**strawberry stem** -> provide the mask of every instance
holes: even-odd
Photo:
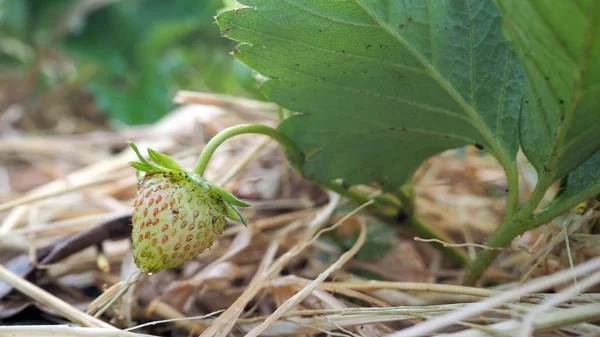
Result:
[[[224,129],[212,138],[206,145],[202,151],[192,172],[202,176],[207,166],[210,159],[216,150],[224,141],[237,135],[246,134],[260,134],[268,136],[272,138],[278,142],[288,157],[293,169],[302,177],[301,170],[304,160],[304,155],[293,142],[292,140],[282,133],[271,127],[259,124],[242,124]]]
[[[302,168],[304,161],[304,155],[291,139],[275,129],[265,125],[257,124],[243,124],[224,129],[212,138],[206,145],[202,151],[192,172],[202,177],[210,159],[218,147],[228,139],[240,134],[261,134],[271,137],[279,143],[287,157],[292,167],[298,175],[303,177]],[[451,242],[450,239],[435,231],[430,228],[417,219],[411,212],[408,216],[407,222],[414,233],[428,239],[437,239],[444,242]],[[387,198],[379,196],[374,198],[377,203],[373,205],[377,214],[387,220],[396,221],[396,217],[401,210],[400,206],[392,202]],[[324,188],[329,189],[346,197],[352,200],[363,203],[369,200],[369,196],[360,192],[344,188],[340,184],[333,182],[317,182],[311,181],[311,182]],[[467,258],[466,254],[457,248],[438,246],[441,249],[446,252],[449,257],[462,265],[466,264]],[[403,206],[412,211],[412,202],[406,202],[413,197],[402,195],[407,198],[403,200],[407,204]],[[383,207],[377,207],[378,204]]]

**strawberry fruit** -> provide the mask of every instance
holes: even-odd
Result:
[[[197,174],[183,170],[172,158],[148,148],[148,154],[153,163],[146,160],[139,152],[134,143],[129,143],[141,162],[130,162],[135,169],[146,173],[138,184],[138,190],[133,202],[132,225],[132,243],[134,262],[144,273],[153,274],[165,269],[175,268],[196,257],[205,250],[210,248],[223,231],[227,218],[245,223],[244,219],[235,206],[250,207],[221,188],[209,182]]]

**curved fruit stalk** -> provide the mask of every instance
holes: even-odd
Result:
[[[221,234],[227,218],[245,223],[245,219],[236,207],[250,207],[220,187],[206,180],[202,176],[212,155],[223,142],[237,135],[248,134],[259,134],[270,137],[279,143],[291,167],[298,175],[303,176],[302,168],[305,161],[304,153],[286,135],[271,127],[259,124],[243,124],[230,127],[216,134],[204,147],[192,171],[186,171],[171,158],[148,148],[148,154],[153,163],[146,160],[139,152],[135,144],[128,142],[141,161],[129,163],[140,172],[145,172],[145,176],[140,178],[139,188],[133,204],[134,210],[132,218],[133,228],[132,234],[134,261],[143,272],[151,274],[165,269],[177,267],[194,258],[210,247]],[[370,196],[345,188],[339,183],[309,181],[317,185],[332,190],[355,201],[363,203],[369,200]],[[407,220],[412,230],[428,239],[433,239],[448,242],[448,240],[412,216]],[[466,261],[466,254],[453,247],[440,247],[448,252],[450,257],[462,264]],[[402,210],[394,207],[392,217],[385,216],[386,220],[397,221],[397,216]],[[375,211],[380,215],[385,215],[381,208],[376,207]],[[381,201],[376,198],[377,205]]]

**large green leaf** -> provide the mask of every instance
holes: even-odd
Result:
[[[503,16],[507,34],[514,43],[528,79],[528,90],[520,125],[521,146],[545,185],[561,178],[580,165],[595,152],[600,149],[600,47],[600,1],[594,0],[504,0],[496,2]]]
[[[268,78],[260,90],[266,97],[287,108],[301,113],[284,121],[278,128],[294,140],[308,156],[303,172],[308,178],[323,181],[340,178],[349,184],[377,182],[389,190],[403,184],[426,158],[448,149],[477,144],[494,154],[506,168],[512,166],[518,146],[517,127],[523,84],[521,69],[511,48],[502,35],[500,17],[491,1],[472,0],[466,1],[397,1],[349,0],[345,1],[313,0],[244,0],[243,4],[254,7],[225,12],[216,18],[226,37],[243,42],[233,53],[242,61]]]

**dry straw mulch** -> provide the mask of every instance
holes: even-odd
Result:
[[[227,141],[212,159],[205,176],[254,205],[244,211],[249,227],[231,223],[212,249],[180,268],[142,276],[132,262],[129,239],[131,202],[138,180],[128,162],[136,158],[124,141],[134,140],[142,150],[149,147],[172,155],[186,167],[192,167],[205,141],[224,128],[241,123],[276,124],[275,106],[265,103],[183,91],[176,99],[182,106],[154,125],[113,130],[103,129],[65,135],[39,135],[13,128],[9,118],[2,119],[0,146],[0,318],[0,336],[385,336],[414,336],[440,334],[455,336],[513,335],[600,336],[600,293],[598,212],[592,205],[579,213],[575,211],[514,241],[484,277],[502,282],[485,288],[460,287],[460,270],[429,244],[412,236],[396,223],[388,225],[396,234],[384,235],[371,229],[381,226],[380,220],[345,199],[304,182],[289,169],[276,143],[262,136],[243,135]],[[428,160],[414,176],[417,216],[456,240],[471,255],[475,254],[502,218],[503,208],[504,174],[494,159],[471,150],[446,152]],[[523,186],[522,195],[526,196],[535,176],[521,157]],[[365,258],[363,252],[382,248],[389,247]]]

